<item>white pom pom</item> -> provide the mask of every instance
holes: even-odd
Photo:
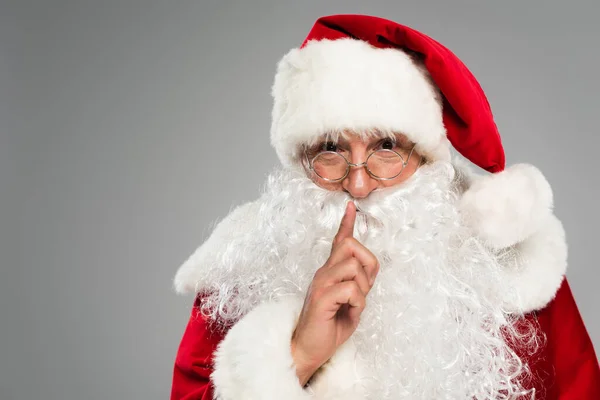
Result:
[[[491,246],[498,249],[510,246],[526,239],[542,226],[544,220],[552,213],[553,203],[553,197],[550,185],[539,169],[530,164],[517,164],[499,173],[484,176],[476,179],[463,196],[460,204],[460,208],[467,222],[474,230],[476,234]]]

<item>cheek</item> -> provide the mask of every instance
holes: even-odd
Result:
[[[389,187],[394,186],[401,183],[411,175],[404,175],[404,171],[400,176],[392,180],[382,181],[379,182],[379,186],[382,187]]]
[[[341,182],[331,182],[323,181],[319,179],[313,179],[313,182],[318,186],[324,189],[332,191],[340,191],[342,190],[342,186]]]
[[[392,180],[384,181],[379,181],[380,187],[390,187],[401,183],[411,177],[417,169],[421,159],[420,156],[414,157],[414,153],[407,165],[399,176]]]
[[[327,190],[334,191],[339,191],[343,190],[342,183],[340,182],[328,182],[318,178],[305,167],[305,171],[307,175],[313,182],[313,183],[322,188]]]

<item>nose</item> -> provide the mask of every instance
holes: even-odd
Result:
[[[378,181],[374,179],[367,173],[365,164],[357,166],[351,166],[348,175],[342,182],[343,189],[350,194],[353,198],[358,199],[366,198],[372,191],[376,189],[378,185]],[[363,157],[362,161],[356,160],[351,161],[356,164],[361,164],[365,161]]]

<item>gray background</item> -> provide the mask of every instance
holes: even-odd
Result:
[[[2,2],[0,13],[0,176],[1,182],[0,219],[0,399],[165,399],[169,396],[173,361],[190,309],[192,298],[175,296],[170,282],[178,266],[207,235],[210,224],[227,213],[231,206],[255,198],[267,172],[278,162],[268,143],[271,100],[269,93],[277,61],[287,50],[300,44],[318,16],[336,13],[364,13],[386,17],[419,29],[446,44],[472,69],[487,93],[505,142],[508,163],[529,162],[541,167],[555,190],[556,212],[565,224],[570,246],[569,281],[596,347],[600,347],[600,327],[597,254],[598,200],[598,92],[598,3],[531,1],[386,1],[271,2],[183,1],[27,1]]]

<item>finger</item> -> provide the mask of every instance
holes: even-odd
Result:
[[[333,246],[337,245],[340,242],[345,238],[349,237],[353,237],[354,226],[356,217],[356,208],[353,202],[349,201],[346,206],[345,212],[340,224],[338,231],[333,240]]]
[[[334,265],[348,258],[355,258],[360,262],[368,276],[370,284],[372,285],[379,270],[379,262],[375,255],[367,248],[354,238],[346,238],[336,246],[334,248],[327,262],[330,265]]]
[[[329,318],[333,318],[337,312],[344,304],[348,304],[349,308],[349,315],[354,318],[358,318],[366,306],[366,300],[356,281],[352,280],[353,281],[344,281],[330,287],[324,294],[321,303],[324,306]]]
[[[324,286],[332,286],[338,283],[345,281],[355,280],[359,286],[363,295],[366,296],[371,288],[367,274],[364,268],[357,258],[349,258],[324,270],[320,278],[322,281]]]

